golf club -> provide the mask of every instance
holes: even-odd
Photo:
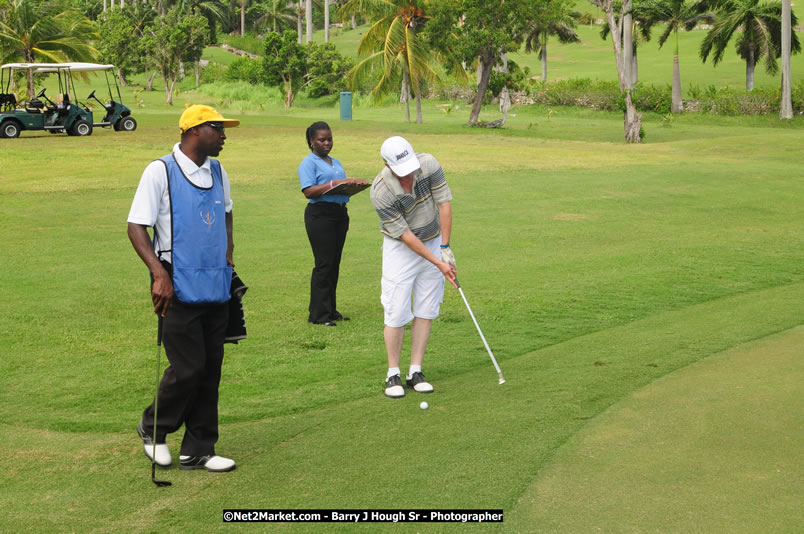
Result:
[[[480,336],[493,364],[499,376],[499,384],[504,384],[505,382],[502,372],[486,340],[475,317],[458,280],[455,277],[455,283],[460,293]]]
[[[173,482],[162,480],[155,479],[156,464],[155,460],[156,452],[156,444],[157,440],[156,436],[158,400],[158,393],[160,381],[160,377],[162,336],[163,317],[159,314],[158,318],[157,347],[157,354],[156,388],[154,402],[154,420],[152,438],[153,447],[152,454],[152,468],[151,479],[153,483],[159,487],[171,486]]]

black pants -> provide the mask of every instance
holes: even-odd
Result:
[[[315,259],[315,265],[312,272],[308,321],[318,323],[334,320],[336,315],[336,293],[341,257],[349,225],[348,212],[346,206],[327,202],[308,203],[304,217],[306,230]]]
[[[180,451],[181,455],[195,456],[214,455],[218,434],[218,394],[224,350],[223,345],[228,319],[229,303],[192,306],[186,305],[174,300],[173,306],[168,310],[163,320],[163,342],[167,358],[170,364],[165,370],[159,386],[156,438],[159,443],[163,442],[165,435],[174,432],[184,425],[185,432]],[[154,407],[152,403],[143,413],[143,426],[149,436],[153,431]]]

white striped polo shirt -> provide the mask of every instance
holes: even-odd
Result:
[[[373,182],[370,195],[372,203],[380,218],[381,232],[389,237],[397,239],[409,228],[420,241],[428,241],[440,235],[440,226],[437,205],[452,200],[451,193],[440,165],[432,155],[425,153],[416,153],[421,168],[414,172],[414,181],[411,194],[405,193],[399,181],[386,166]]]

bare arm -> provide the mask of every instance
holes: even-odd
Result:
[[[364,180],[347,178],[345,179],[337,180],[333,180],[324,184],[306,187],[303,191],[306,198],[311,199],[321,197],[334,187],[343,183],[349,184],[366,185],[368,184]]]
[[[164,316],[171,305],[174,292],[172,282],[170,276],[161,263],[154,252],[152,244],[149,237],[145,226],[133,223],[128,223],[128,236],[136,252],[148,268],[154,277],[154,281],[152,291],[152,300],[154,304],[154,312]]]
[[[452,223],[452,215],[451,202],[447,201],[438,205],[439,219],[442,236],[442,243],[446,245],[450,242]]]
[[[227,250],[226,255],[227,263],[233,267],[234,267],[233,258],[233,251],[234,247],[233,238],[233,213],[230,211],[225,214],[225,221],[227,236]]]
[[[456,271],[455,267],[443,261],[435,256],[417,236],[409,229],[404,232],[400,238],[411,250],[436,266],[447,279],[451,282],[453,286],[457,288],[455,280],[456,276]]]

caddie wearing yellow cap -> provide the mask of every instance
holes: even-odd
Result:
[[[179,456],[181,468],[225,472],[235,469],[235,461],[216,455],[215,446],[218,439],[218,392],[224,351],[223,347],[228,318],[233,261],[233,218],[229,179],[221,163],[213,158],[219,155],[227,138],[225,129],[238,126],[240,121],[225,118],[211,106],[193,105],[187,108],[179,119],[181,139],[169,154],[149,164],[143,173],[128,218],[128,236],[135,250],[150,271],[152,300],[169,365],[165,370],[157,389],[158,406],[153,403],[146,408],[137,427],[147,457],[158,466],[166,468],[173,462],[165,437],[184,425],[185,430]],[[154,227],[153,241],[149,237],[147,227]]]

